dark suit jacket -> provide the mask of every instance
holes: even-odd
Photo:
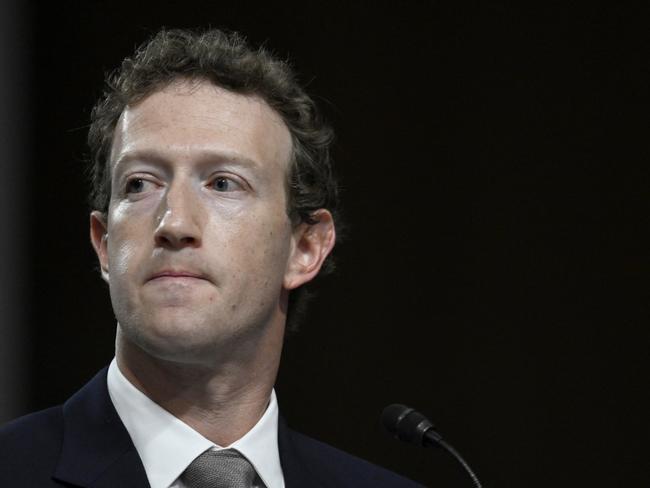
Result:
[[[69,486],[105,488],[149,487],[145,471],[138,454],[108,395],[105,368],[63,405],[32,414],[13,421],[0,429],[0,487],[56,487]],[[278,440],[281,462],[287,488],[320,487],[381,488],[385,487],[414,488],[420,485],[293,431],[281,420],[279,424]]]

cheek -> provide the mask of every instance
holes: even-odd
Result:
[[[118,279],[125,276],[130,272],[137,271],[140,267],[137,263],[143,264],[139,255],[143,250],[142,240],[137,237],[138,226],[128,226],[117,223],[109,229],[109,235],[107,243],[108,247],[107,249],[109,258],[109,273],[111,278]]]
[[[110,271],[112,275],[122,276],[127,274],[132,267],[136,256],[137,251],[137,247],[127,242],[123,242],[115,246],[109,246],[110,267]]]
[[[233,234],[235,238],[228,242],[228,254],[241,265],[240,271],[244,270],[257,280],[263,280],[265,285],[271,280],[276,284],[282,281],[290,249],[291,239],[290,226],[282,219],[253,219],[245,225],[240,226]]]

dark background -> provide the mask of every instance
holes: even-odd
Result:
[[[288,340],[277,389],[282,412],[295,428],[431,486],[471,486],[457,466],[443,452],[428,452],[392,441],[379,427],[378,415],[387,403],[404,402],[426,413],[471,463],[487,487],[641,486],[649,482],[648,279],[650,275],[647,110],[649,48],[646,13],[610,2],[579,5],[568,2],[456,2],[317,4],[202,2],[105,2],[40,2],[31,6],[29,46],[32,69],[33,160],[28,177],[30,243],[28,273],[31,382],[26,412],[62,402],[112,358],[115,325],[107,290],[97,273],[89,240],[84,171],[85,141],[89,110],[101,90],[103,75],[159,27],[220,26],[244,32],[253,43],[264,42],[283,57],[288,55],[337,130],[336,157],[350,237],[336,250],[339,274],[322,280],[301,332]]]

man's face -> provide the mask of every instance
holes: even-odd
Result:
[[[91,219],[91,234],[105,278],[109,283],[113,307],[124,336],[150,354],[168,360],[199,361],[213,353],[216,347],[231,347],[233,340],[247,340],[274,324],[283,323],[287,291],[300,283],[292,271],[300,246],[287,214],[286,180],[292,147],[290,133],[281,119],[264,101],[256,97],[239,95],[204,82],[183,82],[179,81],[126,109],[117,124],[111,155],[112,191],[107,222],[103,223],[100,214],[94,213]]]

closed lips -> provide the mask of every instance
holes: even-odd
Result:
[[[186,278],[207,279],[204,275],[192,272],[186,271],[168,270],[164,270],[159,272],[154,273],[148,280],[154,280],[160,278]]]

